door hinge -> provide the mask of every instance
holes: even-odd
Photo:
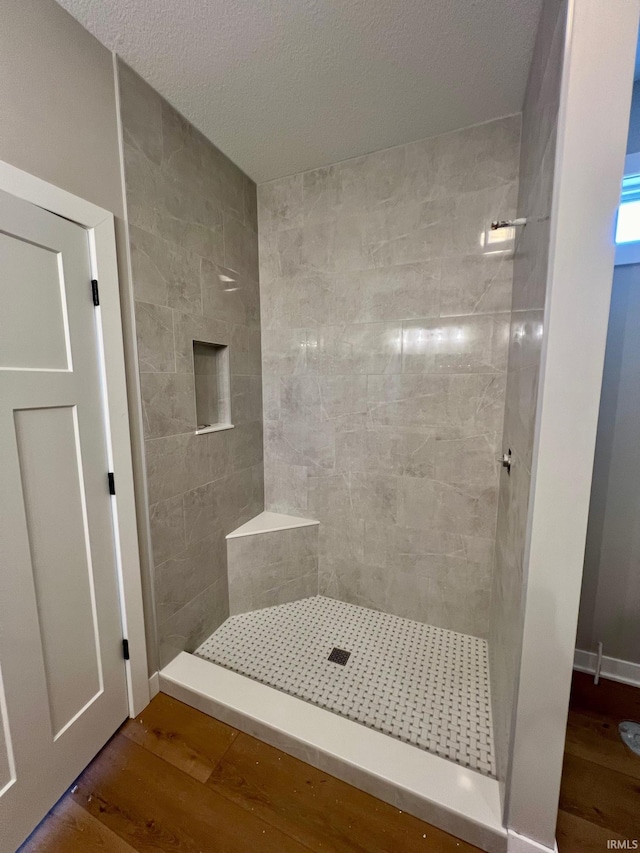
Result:
[[[123,656],[125,660],[129,660],[130,658],[129,647],[129,643],[128,639],[123,639],[122,643],[123,649]]]
[[[98,281],[94,278],[91,283],[93,302],[94,306],[99,306],[100,302],[99,297]]]
[[[116,495],[115,486],[115,480],[113,471],[108,473],[108,477],[109,495]]]

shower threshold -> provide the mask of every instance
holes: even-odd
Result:
[[[500,795],[495,775],[486,642],[480,639],[319,596],[231,617],[192,654],[182,653],[159,673],[162,691],[285,751],[487,851],[502,853],[506,848],[506,831],[502,825]],[[332,656],[334,649],[351,654]]]

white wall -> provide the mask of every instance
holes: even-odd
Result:
[[[613,228],[624,162],[640,0],[605,5],[599,0],[570,0],[569,9],[551,222],[551,249],[544,323],[545,329],[532,474],[532,488],[525,559],[526,585],[523,647],[517,696],[511,765],[507,786],[507,827],[553,850],[577,620],[614,257]]]
[[[123,212],[116,106],[111,53],[53,0],[2,0],[0,35],[0,159],[67,190],[122,217]]]

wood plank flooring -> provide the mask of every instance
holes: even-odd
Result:
[[[61,800],[22,849],[21,853],[297,853],[308,851],[343,853],[477,853],[477,849],[292,757],[160,693],[136,720],[127,721],[81,776],[75,789]],[[604,853],[608,842],[640,839],[640,760],[620,741],[616,728],[622,719],[640,719],[640,690],[604,680],[596,688],[590,675],[574,674],[558,822],[559,853]]]
[[[258,853],[299,853],[311,851],[346,853],[477,853],[477,849],[343,782],[160,693],[136,720],[127,721],[77,781],[77,786],[62,799],[21,849],[21,853]]]
[[[607,850],[607,841],[637,841],[640,849],[640,757],[633,754],[622,742],[618,734],[618,723],[625,719],[640,720],[640,689],[603,679],[598,686],[594,685],[592,676],[582,673],[574,673],[568,723],[558,821],[557,839],[560,853],[602,853]]]

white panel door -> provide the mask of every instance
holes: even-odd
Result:
[[[106,443],[96,318],[92,297],[88,234],[82,227],[0,191],[0,841],[2,853],[16,849],[127,716],[128,709]]]

